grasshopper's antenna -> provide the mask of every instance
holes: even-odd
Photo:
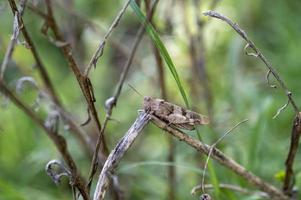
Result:
[[[143,97],[143,95],[136,90],[133,86],[128,83],[127,83],[130,88],[140,96]]]

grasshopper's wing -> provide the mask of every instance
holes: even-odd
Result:
[[[194,130],[194,124],[189,122],[191,121],[186,117],[180,114],[172,113],[174,114],[171,114],[165,117],[167,118],[166,120],[171,124],[177,128],[185,129],[190,130]]]
[[[209,118],[207,116],[203,115],[197,113],[192,111],[188,111],[186,114],[186,117],[190,120],[190,124],[199,125],[205,125],[210,123]]]

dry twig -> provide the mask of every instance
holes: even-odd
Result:
[[[60,47],[62,51],[68,62],[69,66],[72,70],[79,84],[83,94],[87,102],[88,106],[88,108],[95,123],[99,134],[101,134],[101,126],[95,105],[94,106],[95,101],[92,84],[91,83],[88,77],[84,76],[81,72],[75,61],[72,54],[70,45],[62,45]],[[47,9],[47,14],[48,16],[45,27],[44,26],[45,30],[48,30],[48,26],[52,31],[54,35],[56,41],[60,42],[64,42],[64,40],[54,19],[50,0],[45,0]],[[101,135],[102,147],[103,147],[102,152],[104,155],[108,155],[108,150],[104,135]]]
[[[48,136],[53,142],[56,146],[56,147],[61,154],[69,169],[71,173],[72,177],[71,181],[72,185],[78,189],[84,200],[89,200],[89,195],[87,191],[85,186],[85,182],[78,171],[75,163],[70,153],[68,152],[67,145],[65,138],[58,134],[57,130],[54,130],[46,126],[43,120],[39,117],[19,99],[16,95],[12,93],[4,83],[1,79],[0,81],[0,89],[2,93],[6,96],[18,107],[24,112],[37,124],[46,132]]]
[[[8,46],[3,60],[1,65],[0,78],[1,79],[3,79],[5,71],[7,67],[9,60],[10,60],[14,50],[15,45],[18,44],[18,38],[20,30],[21,29],[22,29],[23,24],[19,24],[19,17],[20,19],[22,15],[23,16],[26,4],[27,4],[27,0],[22,0],[20,3],[20,9],[14,12],[14,16],[13,33],[10,42]]]
[[[104,37],[103,41],[99,43],[99,44],[87,67],[85,70],[85,74],[86,78],[88,76],[90,71],[93,65],[95,69],[96,68],[96,64],[99,58],[102,56],[105,45],[108,38],[112,32],[115,27],[117,27],[118,24],[121,18],[125,12],[127,8],[130,3],[131,0],[128,0],[124,5],[122,9],[121,9],[113,22],[108,30],[108,31]]]
[[[270,87],[275,88],[275,86],[270,84],[269,80],[269,76],[272,74],[278,82],[287,95],[288,99],[287,103],[278,109],[276,115],[272,118],[275,118],[287,107],[290,102],[297,116],[295,119],[292,132],[290,150],[286,162],[286,174],[283,189],[286,193],[291,195],[293,186],[292,182],[293,174],[292,166],[294,161],[296,152],[298,147],[298,143],[300,136],[300,113],[298,108],[292,96],[292,92],[289,91],[286,85],[278,73],[272,65],[264,56],[261,52],[255,45],[248,37],[246,33],[240,28],[238,24],[235,23],[228,18],[214,11],[206,11],[204,15],[216,18],[221,20],[225,22],[231,26],[247,43],[245,49],[250,48],[254,51],[254,53],[250,53],[246,51],[246,54],[260,59],[266,66],[268,68],[268,72],[266,76],[267,82]]]
[[[51,82],[45,67],[44,66],[40,58],[37,50],[25,26],[21,15],[19,14],[17,16],[19,26],[21,27],[20,29],[24,38],[24,39],[27,44],[27,45],[31,51],[34,58],[36,62],[37,67],[41,76],[45,83],[45,85],[50,94],[55,98],[54,101],[56,103],[60,102],[54,97],[57,97],[52,82]],[[14,0],[8,0],[12,11],[14,15],[19,12],[16,4]]]
[[[75,135],[81,143],[83,147],[84,147],[86,151],[91,152],[94,150],[90,148],[93,146],[91,141],[90,139],[86,134],[74,121],[70,115],[63,107],[54,88],[49,76],[43,63],[33,42],[30,36],[24,23],[23,22],[22,15],[17,15],[17,17],[21,31],[25,41],[30,48],[29,49],[31,52],[36,62],[37,68],[41,76],[45,86],[47,89],[57,110],[59,110],[63,120],[70,128],[70,129]],[[13,13],[20,12],[18,13],[23,13],[22,9],[22,5],[20,11],[18,11],[16,4],[14,0],[10,0],[9,2]],[[27,5],[31,3],[26,4]]]
[[[103,200],[107,189],[109,185],[111,176],[114,175],[115,170],[118,165],[118,164],[123,156],[130,147],[139,134],[145,126],[146,126],[150,119],[150,115],[148,113],[142,112],[140,112],[136,120],[132,125],[125,135],[118,143],[114,149],[112,151],[108,157],[107,161],[105,163],[98,180],[94,195],[94,200]]]
[[[224,154],[219,150],[217,148],[213,148],[211,158],[217,161],[222,165],[228,168],[235,173],[247,181],[247,182],[256,187],[260,190],[267,193],[271,198],[279,200],[288,200],[289,198],[278,189],[272,185],[250,172],[242,166]],[[167,124],[155,116],[151,115],[152,121],[155,125],[173,135],[173,136],[186,143],[197,150],[207,155],[209,154],[210,150],[210,146],[205,144],[200,141],[195,139],[179,130],[171,127]]]
[[[209,161],[209,160],[214,148],[216,147],[218,143],[222,141],[226,136],[236,128],[243,123],[248,121],[248,119],[246,119],[238,123],[233,127],[229,130],[213,144],[210,146],[210,150],[208,154],[208,156],[206,160],[205,165],[203,170],[202,181],[201,185],[205,186],[205,177],[206,171]],[[202,188],[203,192],[204,194],[205,192],[205,187]]]
[[[203,15],[208,16],[219,19],[225,22],[231,26],[247,43],[246,48],[244,49],[251,48],[254,52],[255,53],[250,53],[246,52],[247,56],[248,55],[254,56],[258,58],[265,64],[269,71],[269,75],[271,73],[276,79],[287,96],[289,101],[291,104],[293,108],[297,115],[299,112],[299,110],[293,98],[292,99],[292,94],[288,89],[286,85],[278,73],[272,65],[265,57],[261,52],[256,46],[254,42],[248,38],[248,37],[244,30],[241,29],[237,23],[235,23],[225,16],[218,13],[214,11],[207,11],[203,13],[205,14]]]

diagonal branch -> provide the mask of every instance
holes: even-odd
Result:
[[[89,195],[85,187],[85,182],[83,178],[81,176],[72,157],[67,148],[67,143],[64,137],[63,137],[56,132],[46,126],[41,118],[36,115],[29,107],[24,104],[23,103],[16,95],[11,92],[2,80],[0,80],[0,91],[6,96],[18,107],[24,112],[36,123],[43,129],[56,146],[70,170],[72,175],[72,179],[71,182],[80,192],[84,200],[89,200]]]
[[[105,196],[106,191],[108,188],[111,176],[114,175],[115,169],[117,168],[118,164],[126,152],[130,147],[138,136],[142,131],[142,130],[148,123],[150,119],[150,115],[148,113],[142,112],[140,112],[136,120],[124,136],[117,144],[108,157],[108,158],[105,163],[98,180],[94,195],[94,200],[103,200]]]
[[[76,123],[72,118],[68,112],[64,109],[62,103],[61,103],[55,90],[45,67],[31,38],[27,31],[27,29],[24,23],[23,22],[22,15],[21,15],[24,11],[23,6],[26,5],[22,3],[20,10],[18,11],[15,1],[9,1],[13,13],[17,13],[16,12],[20,13],[17,17],[18,22],[21,28],[20,28],[26,42],[30,48],[29,48],[36,62],[38,71],[39,72],[41,76],[45,86],[51,97],[54,104],[55,104],[56,108],[60,113],[64,122],[70,126],[70,130],[73,132],[87,152],[93,152],[92,145],[93,147],[92,142],[88,136],[86,134]],[[3,61],[2,65],[6,63]],[[8,53],[11,50],[7,50]],[[27,1],[25,0],[24,0],[24,3]],[[1,69],[3,70],[3,66]]]
[[[84,76],[77,65],[74,58],[72,54],[70,45],[69,44],[67,45],[61,45],[60,47],[62,51],[68,62],[69,66],[72,70],[77,80],[88,105],[88,109],[90,110],[91,114],[92,117],[96,124],[97,129],[100,135],[102,143],[102,147],[103,147],[102,151],[104,155],[108,155],[108,148],[103,134],[101,134],[101,126],[97,111],[94,104],[95,102],[94,94],[92,85],[89,78]],[[52,31],[56,40],[63,43],[64,39],[61,34],[54,18],[51,6],[51,1],[49,0],[45,0],[47,9],[47,12],[48,18],[46,22],[48,27],[51,28]]]
[[[286,108],[289,103],[291,104],[293,108],[297,115],[294,121],[291,137],[290,148],[286,162],[286,171],[284,183],[283,188],[284,192],[289,195],[292,195],[293,184],[292,182],[293,174],[293,170],[292,168],[298,146],[298,142],[300,138],[301,131],[300,118],[300,113],[298,108],[292,96],[292,93],[288,89],[286,85],[272,65],[264,56],[251,40],[250,40],[245,32],[235,23],[225,16],[213,11],[206,11],[204,15],[219,19],[225,22],[231,26],[247,43],[246,48],[251,48],[255,53],[247,53],[247,55],[251,55],[257,57],[266,65],[268,69],[267,78],[268,84],[272,87],[276,87],[269,84],[269,75],[272,74],[276,79],[282,88],[285,92],[288,98],[288,103],[287,103],[279,109],[278,108],[277,114],[273,117],[275,118],[282,110]]]
[[[52,82],[51,82],[45,67],[42,62],[39,55],[38,56],[38,52],[31,38],[23,21],[22,16],[23,15],[18,14],[18,22],[21,28],[21,31],[24,38],[31,51],[34,58],[36,62],[37,67],[41,76],[45,83],[46,88],[54,99],[53,99],[56,104],[58,104],[59,101],[55,92]],[[20,12],[22,13],[20,10],[19,12],[16,4],[14,0],[8,0],[12,11],[14,15],[15,14]]]
[[[274,199],[281,200],[288,200],[289,198],[278,189],[272,185],[266,182],[259,177],[250,172],[242,166],[232,159],[226,156],[226,155],[216,148],[213,148],[211,155],[211,158],[215,160],[235,173],[244,179],[249,183],[264,192],[265,192]],[[171,127],[167,124],[155,116],[151,115],[152,121],[155,125],[162,129],[166,131],[181,141],[183,141],[200,152],[209,155],[210,150],[210,146],[201,142],[201,141],[197,140],[177,129]]]
[[[225,16],[218,13],[214,11],[207,11],[203,13],[206,16],[208,16],[219,19],[225,22],[233,28],[247,43],[247,48],[251,48],[255,53],[251,54],[259,58],[266,66],[270,72],[276,79],[279,83],[281,87],[285,92],[288,98],[288,99],[296,113],[297,115],[299,112],[299,110],[293,98],[292,99],[292,94],[289,90],[284,82],[276,70],[272,65],[265,57],[261,52],[256,46],[254,42],[251,41],[247,35],[244,30],[241,29],[237,23],[235,23]]]
[[[114,28],[116,28],[121,18],[125,12],[127,8],[130,3],[131,0],[128,0],[121,9],[113,22],[104,37],[104,38],[99,44],[95,52],[90,60],[90,61],[86,69],[85,70],[85,74],[86,78],[88,76],[91,69],[94,65],[94,69],[96,66],[96,64],[99,58],[103,55],[103,51],[107,40],[110,35],[112,32]]]
[[[13,33],[5,54],[2,64],[1,63],[0,79],[3,79],[5,71],[13,53],[14,49],[16,44],[18,44],[18,38],[20,31],[20,30],[22,27],[23,26],[19,24],[19,19],[22,15],[23,16],[26,4],[27,4],[27,0],[22,0],[20,3],[20,8],[18,11],[14,12],[14,18],[13,29]]]

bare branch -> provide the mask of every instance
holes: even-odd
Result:
[[[289,198],[285,195],[278,189],[272,185],[266,182],[259,177],[250,172],[242,166],[224,154],[219,150],[217,148],[213,148],[212,152],[211,157],[222,165],[226,167],[247,181],[247,182],[256,187],[260,190],[267,193],[271,198],[279,200],[288,200]],[[200,152],[208,155],[210,151],[210,146],[205,144],[200,141],[195,139],[179,130],[171,127],[167,124],[155,116],[151,115],[152,121],[155,125],[171,134],[175,137],[182,141],[183,141]]]
[[[108,188],[111,176],[114,175],[115,170],[123,156],[130,147],[139,134],[145,126],[146,126],[150,119],[150,115],[148,113],[142,112],[140,112],[136,120],[124,136],[118,143],[114,149],[113,149],[104,165],[98,180],[94,195],[94,200],[103,200],[105,196],[106,191]]]
[[[294,111],[298,114],[299,110],[293,98],[292,99],[292,94],[288,89],[286,85],[278,73],[272,65],[264,56],[261,52],[256,46],[248,37],[244,30],[241,29],[237,23],[235,23],[225,16],[218,13],[214,11],[207,11],[203,13],[206,16],[208,16],[219,19],[225,22],[233,28],[247,43],[247,48],[251,48],[254,52],[255,57],[258,57],[266,66],[270,72],[276,79],[277,80],[287,96],[289,101],[293,107]]]
[[[243,123],[248,121],[248,119],[246,119],[238,123],[233,127],[229,130],[213,144],[210,146],[210,150],[208,154],[208,156],[206,160],[205,165],[203,170],[202,181],[201,185],[204,186],[205,181],[205,177],[206,171],[209,161],[211,155],[213,151],[213,150],[219,142],[220,142],[230,133],[240,125]],[[203,193],[205,193],[205,189],[203,186],[202,191],[203,189]]]
[[[47,89],[50,93],[55,103],[60,105],[60,104],[53,86],[52,82],[51,82],[45,67],[42,62],[38,54],[38,52],[28,32],[24,23],[21,15],[17,15],[18,17],[18,22],[21,27],[22,25],[22,28],[20,29],[25,40],[25,41],[30,48],[29,48],[36,62],[37,66],[37,67],[42,78],[45,83],[45,85]],[[8,0],[13,13],[15,14],[18,10],[16,4],[14,0]]]
[[[103,152],[101,152],[105,155],[108,155],[108,148],[103,134],[101,134],[101,126],[95,105],[94,106],[95,100],[91,82],[88,77],[83,76],[72,54],[70,45],[64,45],[60,47],[64,55],[68,62],[69,66],[72,70],[78,82],[84,96],[88,105],[88,107],[94,122],[96,123],[96,126],[101,138],[101,140],[103,147]],[[49,27],[52,31],[56,40],[60,41],[64,41],[64,40],[61,34],[54,18],[51,6],[51,1],[49,0],[45,0],[47,9],[47,13],[48,17],[46,22]]]
[[[61,154],[68,167],[71,172],[72,176],[72,182],[75,187],[79,190],[84,199],[85,200],[89,200],[89,196],[87,191],[85,187],[85,182],[78,171],[75,163],[70,153],[68,152],[66,139],[60,135],[54,130],[53,129],[46,126],[45,125],[42,119],[37,116],[35,112],[34,112],[24,104],[23,103],[17,96],[12,93],[4,83],[1,79],[0,81],[0,91],[5,95],[18,107],[24,112],[36,123],[43,129],[56,146],[56,147]]]
[[[98,35],[102,34],[106,34],[107,30],[102,26],[88,19],[84,16],[77,12],[72,8],[70,7],[66,7],[62,1],[58,0],[54,0],[53,2],[57,3],[58,6],[62,8],[64,12],[68,13],[71,16],[75,18],[81,23],[88,27],[89,28]],[[129,49],[125,45],[114,38],[110,38],[110,42],[114,48],[118,51],[122,52],[125,56],[129,56],[130,54]],[[35,6],[32,3],[28,2],[27,7],[33,12],[44,19],[45,20],[47,20],[48,16]],[[133,62],[140,66],[141,66],[141,61],[136,58],[135,57]]]
[[[94,151],[91,149],[92,145],[91,141],[84,131],[78,126],[76,124],[72,118],[64,108],[63,108],[61,103],[55,91],[52,83],[47,72],[45,67],[40,58],[38,54],[38,52],[32,40],[27,31],[25,24],[23,24],[22,16],[19,16],[18,19],[22,24],[22,28],[21,31],[27,44],[31,47],[30,50],[36,62],[37,66],[37,68],[44,82],[45,87],[47,88],[47,92],[49,92],[54,104],[56,104],[56,109],[60,110],[60,113],[65,123],[67,123],[71,130],[79,140],[84,147],[86,151],[90,152]],[[10,0],[10,4],[13,12],[14,14],[17,10],[18,12],[16,5],[14,1]],[[22,8],[23,3],[19,12],[23,13]],[[31,5],[30,1],[25,5]],[[43,16],[47,18],[47,14]]]
[[[15,45],[18,43],[18,38],[20,31],[23,27],[23,26],[24,25],[19,23],[19,18],[23,15],[27,0],[21,0],[20,3],[20,9],[15,11],[14,14],[13,32],[10,43],[9,44],[6,51],[2,64],[1,63],[0,79],[3,79],[5,71],[7,67],[9,60],[10,60],[14,50]]]
[[[108,38],[112,32],[114,28],[116,28],[121,18],[125,12],[127,8],[130,3],[131,0],[128,0],[124,5],[122,9],[121,9],[113,22],[108,30],[108,31],[105,35],[103,41],[100,42],[94,54],[90,60],[90,61],[86,69],[85,70],[85,76],[89,76],[88,75],[93,65],[95,69],[96,68],[96,64],[99,58],[102,56],[105,45]]]

